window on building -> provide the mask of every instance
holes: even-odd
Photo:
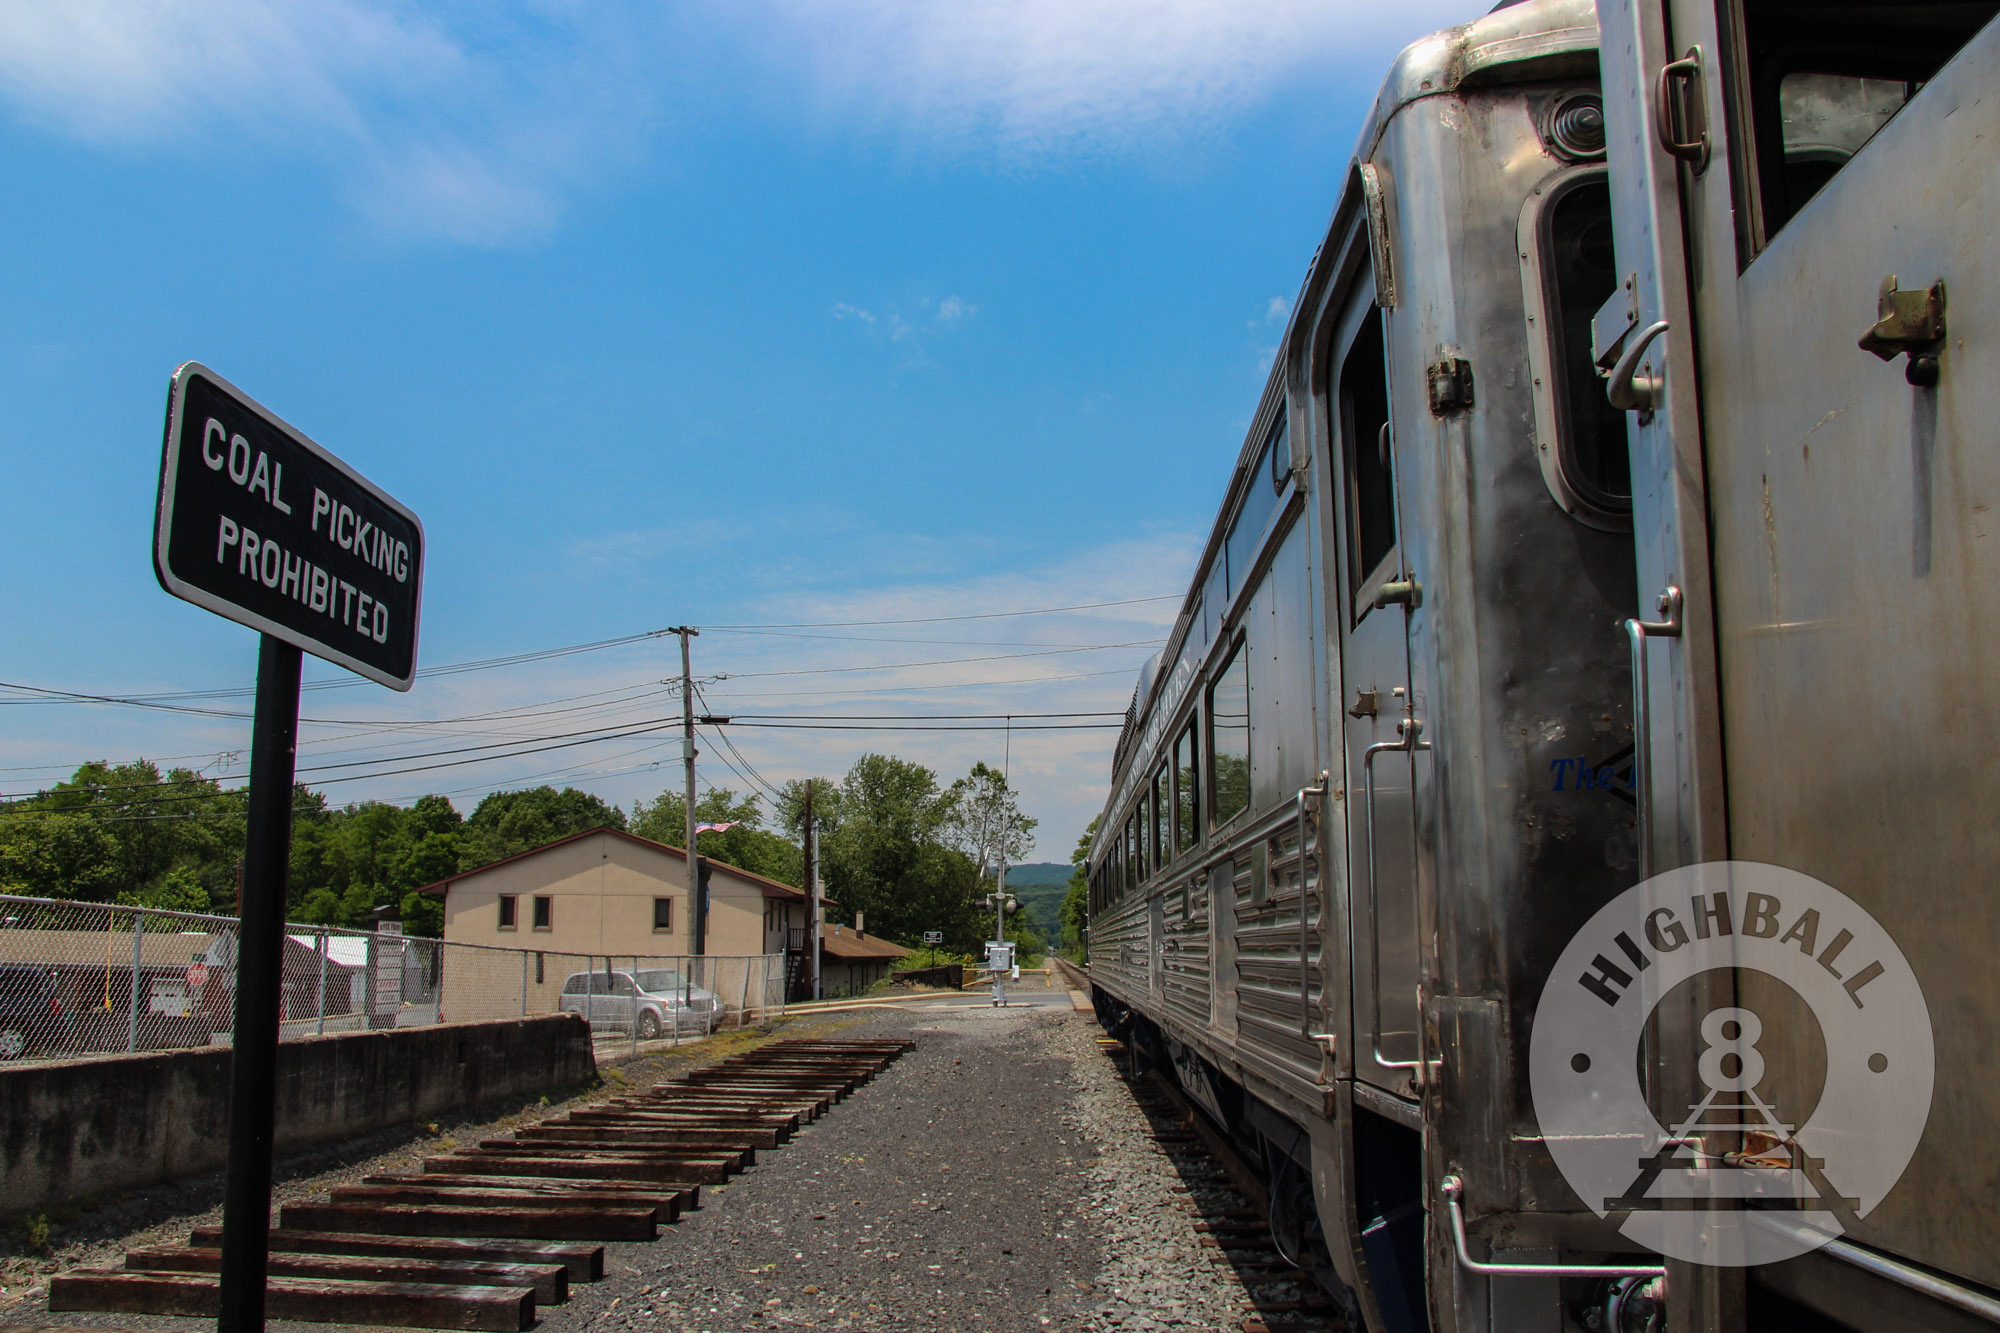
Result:
[[[671,931],[673,927],[673,912],[674,900],[669,897],[655,897],[653,901],[653,930],[658,931]],[[768,928],[768,908],[767,910],[767,930]]]
[[[503,929],[515,929],[517,925],[517,897],[513,895],[501,895],[498,899],[498,928]]]
[[[1250,700],[1246,642],[1239,644],[1209,691],[1209,747],[1212,758],[1213,826],[1218,828],[1250,805]]]
[[[552,928],[552,910],[553,900],[551,896],[537,895],[533,901],[533,928],[537,930],[547,930]]]
[[[1198,757],[1197,724],[1191,720],[1183,731],[1174,748],[1173,759],[1176,800],[1176,828],[1177,850],[1183,851],[1194,846],[1200,839],[1200,783]]]

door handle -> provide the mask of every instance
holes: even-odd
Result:
[[[1663,619],[1654,623],[1631,617],[1624,622],[1631,650],[1633,683],[1635,747],[1634,757],[1635,799],[1638,816],[1640,880],[1651,879],[1653,872],[1652,823],[1652,759],[1647,639],[1681,637],[1683,593],[1677,586],[1669,586],[1660,594],[1656,604]]]
[[[1382,753],[1413,753],[1430,749],[1432,743],[1420,740],[1422,721],[1412,716],[1398,722],[1399,741],[1373,743],[1363,753],[1364,818],[1367,848],[1367,894],[1370,915],[1369,932],[1371,1035],[1370,1052],[1380,1068],[1409,1069],[1418,1084],[1425,1082],[1430,1063],[1422,1054],[1422,1013],[1417,1015],[1418,1059],[1404,1061],[1388,1060],[1380,1051],[1381,1031],[1380,930],[1375,828],[1375,790],[1372,767],[1375,758]]]
[[[1639,332],[1629,343],[1608,375],[1606,391],[1609,402],[1618,410],[1650,413],[1657,409],[1664,390],[1664,381],[1651,373],[1649,364],[1641,371],[1640,360],[1649,345],[1669,328],[1669,321],[1659,320]]]
[[[1689,48],[1685,56],[1663,66],[1655,81],[1653,113],[1655,131],[1662,148],[1677,159],[1690,165],[1697,176],[1705,170],[1710,158],[1710,144],[1707,128],[1702,82],[1702,53],[1698,46]],[[1676,107],[1685,107],[1688,112],[1683,126]],[[1676,98],[1676,83],[1689,96]],[[1682,139],[1684,132],[1694,137]]]
[[[1306,834],[1308,797],[1323,799],[1328,786],[1329,774],[1323,770],[1316,785],[1300,789],[1295,795],[1295,825],[1298,844],[1299,914],[1299,964],[1301,985],[1300,1002],[1300,1034],[1311,1040],[1312,1034],[1309,988],[1309,963],[1310,937],[1307,916],[1308,895],[1307,860],[1309,845]]]

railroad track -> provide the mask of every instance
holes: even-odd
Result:
[[[1337,1300],[1284,1253],[1271,1229],[1268,1191],[1258,1173],[1168,1078],[1155,1070],[1134,1078],[1124,1043],[1104,1037],[1099,1047],[1115,1058],[1121,1075],[1148,1121],[1151,1135],[1173,1164],[1197,1213],[1196,1227],[1203,1243],[1232,1268],[1254,1307],[1241,1325],[1242,1333],[1347,1333],[1350,1327]]]
[[[421,1171],[372,1175],[313,1200],[284,1204],[271,1235],[267,1309],[272,1318],[318,1322],[518,1332],[535,1324],[537,1307],[564,1302],[572,1285],[602,1279],[605,1241],[649,1241],[699,1201],[701,1186],[717,1184],[753,1165],[757,1151],[774,1149],[913,1046],[909,1041],[797,1041],[777,1042],[666,1082],[423,1161]],[[220,1227],[195,1228],[186,1247],[144,1247],[127,1252],[123,1269],[76,1270],[51,1279],[50,1310],[215,1317],[219,1310]]]

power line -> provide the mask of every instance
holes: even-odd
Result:
[[[737,631],[832,628],[849,628],[954,622],[1023,617],[1126,606],[1181,599],[1185,594],[1177,593],[1142,598],[1006,612],[897,619],[727,625],[704,626],[705,629]]]
[[[947,640],[931,638],[916,638],[807,633],[776,630],[749,630],[727,631],[712,630],[709,632],[729,632],[758,637],[778,637],[816,641],[827,641],[940,646],[982,646],[1041,648],[1087,648],[1094,645],[1071,643],[1048,643],[1011,640]]]
[[[1149,639],[1076,648],[1067,648],[1018,653],[900,663],[797,669],[778,671],[722,673],[719,679],[726,680],[893,670],[940,665],[951,665],[1110,650],[1138,646],[1152,646],[1162,643],[1164,639]]]
[[[1006,729],[1007,723],[984,723],[941,725],[857,724],[796,722],[733,722],[732,725],[772,729],[825,730],[844,730],[878,732],[913,731],[948,732],[956,731],[983,732]],[[1116,730],[1123,724],[1115,722],[1014,724],[1012,729],[1026,731]]]
[[[885,721],[978,720],[1023,720],[1115,717],[1123,719],[1124,711],[1105,710],[1094,712],[1033,712],[958,714],[887,714],[869,715],[748,713],[736,712],[730,715],[732,721],[745,718],[814,721]]]

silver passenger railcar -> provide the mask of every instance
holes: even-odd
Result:
[[[1195,579],[1164,652],[1141,674],[1090,858],[1090,968],[1099,1012],[1266,1166],[1280,1238],[1375,1330],[1805,1327],[1930,1328],[2000,1312],[2000,1228],[1991,1070],[2000,999],[1980,955],[1995,943],[1997,537],[1988,537],[2000,456],[1976,431],[2000,390],[1980,285],[1993,268],[2000,41],[1989,3],[1799,5],[1770,0],[1606,0],[1601,87],[1599,16],[1585,0],[1526,0],[1411,46],[1391,68],[1304,286]],[[1658,868],[1734,857],[1803,869],[1894,924],[1941,1025],[1932,1124],[1902,1186],[1845,1240],[1800,1260],[1731,1271],[1647,1255],[1579,1198],[1551,1158],[1528,1086],[1535,1008],[1559,954],[1591,914]],[[1737,982],[1729,977],[1660,1014],[1640,1063],[1663,1095],[1693,1079],[1699,1016]],[[1949,277],[1952,328],[1889,318],[1888,274],[1921,292]],[[1770,1033],[1768,1058],[1810,1079],[1815,1037]],[[1879,294],[1894,373],[1856,347]]]

